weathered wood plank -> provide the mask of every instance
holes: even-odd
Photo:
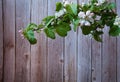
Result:
[[[65,56],[64,61],[65,61],[64,70],[65,81],[63,82],[76,82],[77,80],[77,32],[74,32],[73,29],[72,30],[71,33],[70,31],[67,37],[65,39],[65,47],[64,50],[65,48],[64,52],[65,50],[64,58]],[[71,2],[77,3],[77,0],[67,0]],[[73,27],[71,27],[72,29]]]
[[[2,0],[0,0],[0,26],[1,24],[0,29],[0,82],[2,82],[3,78],[3,18],[2,7],[3,3],[2,5]]]
[[[102,47],[101,43],[99,43],[96,41],[92,39],[92,52],[91,50],[92,54],[92,58],[91,56],[92,60],[92,82],[101,82],[101,75],[102,77],[101,72],[101,55],[102,51],[101,53],[102,48],[100,47]],[[99,0],[99,1],[100,1],[101,0]]]
[[[120,75],[120,37],[118,37],[117,40],[117,82],[120,82],[120,77],[119,79]],[[116,0],[116,3],[117,13],[120,17],[120,0]]]
[[[47,78],[47,82],[63,82],[63,39],[59,37],[58,37],[54,40],[48,39],[48,69]],[[53,15],[55,10],[55,3],[61,0],[48,0],[48,15]]]
[[[47,61],[46,63],[47,59],[46,61],[47,57],[47,39],[45,35],[43,34],[45,33],[40,33],[40,35],[38,34],[36,34],[38,40],[37,44],[31,47],[31,82],[46,82],[47,80],[46,69],[47,69],[46,67],[47,63],[46,65]],[[47,15],[47,0],[32,0],[32,12],[31,12],[32,14],[31,21],[35,23],[39,24],[43,18]]]
[[[91,39],[88,37],[84,37],[86,36],[82,34],[81,29],[81,27],[78,32],[78,77],[77,82],[91,82]],[[82,2],[86,3],[89,1],[87,0],[79,0],[79,4],[84,3]]]
[[[18,31],[22,28],[26,27],[27,25],[30,21],[30,4],[31,4],[30,0],[16,0],[16,67],[15,72],[16,70],[15,75],[15,82],[30,82],[30,45],[27,40],[23,40]]]
[[[92,82],[101,82],[101,43],[99,43],[92,39]]]
[[[3,0],[4,16],[4,82],[14,82],[15,76],[15,0]]]
[[[116,82],[116,76],[117,78],[116,74],[117,76],[116,71],[117,73],[116,66],[116,57],[117,53],[116,49],[117,51],[116,46],[117,48],[116,42],[116,38],[115,37],[111,37],[108,35],[109,27],[105,27],[104,32],[105,30],[105,35],[103,37],[103,42],[102,46],[103,44],[102,49],[102,82]],[[108,0],[114,2],[116,1],[114,0]]]
[[[116,38],[113,38],[109,37],[107,31],[108,30],[106,27],[105,32],[107,33],[103,36],[103,40],[104,44],[103,42],[102,55],[102,82],[116,82],[116,76],[117,78],[116,73]]]

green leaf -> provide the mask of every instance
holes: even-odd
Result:
[[[30,30],[25,32],[24,33],[25,38],[27,38],[31,45],[32,44],[36,44],[37,42],[36,38],[34,36],[34,31]]]
[[[96,31],[95,33],[98,35],[102,35],[103,33],[103,31]]]
[[[117,5],[113,2],[108,4],[108,9],[114,9],[116,6]]]
[[[62,27],[58,27],[56,30],[56,31],[58,34],[58,35],[63,37],[67,36],[67,31]]]
[[[74,27],[74,28],[75,33],[77,29],[79,24],[79,19],[73,21]]]
[[[47,28],[45,29],[44,30],[44,31],[47,37],[52,38],[50,39],[55,39],[55,34],[53,30],[54,29]]]
[[[57,2],[56,5],[56,11],[58,11],[62,9],[63,7],[62,3],[61,2]]]
[[[25,28],[26,31],[33,30],[37,28],[37,25],[33,23],[31,23],[26,27],[28,28]]]
[[[56,30],[57,34],[63,37],[67,36],[67,32],[71,30],[70,26],[68,26],[70,25],[66,23],[62,23],[56,26]]]
[[[66,8],[67,12],[73,15],[77,15],[77,4],[68,4],[70,5],[66,5]]]
[[[40,24],[38,26],[39,29],[44,28],[44,25]]]
[[[96,41],[101,42],[102,42],[102,38],[101,40],[100,36],[95,34],[94,36],[93,34],[93,37]]]
[[[77,16],[77,4],[72,4],[70,5],[72,10],[75,16],[76,14]]]
[[[97,3],[97,0],[91,0],[91,2],[92,4]]]
[[[55,16],[49,16],[45,18],[44,17],[43,22],[45,22],[45,27],[48,27],[53,20],[54,20]]]
[[[86,35],[90,34],[91,28],[87,26],[83,26],[82,28],[81,26],[82,32],[85,36]]]
[[[66,9],[68,13],[73,14],[73,12],[70,5],[66,5]]]
[[[111,36],[119,36],[120,34],[120,28],[117,26],[112,26],[114,27],[110,28],[109,33]]]

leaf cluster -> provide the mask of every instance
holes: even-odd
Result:
[[[120,28],[116,25],[114,25],[114,22],[117,15],[114,11],[115,7],[115,3],[110,3],[106,1],[102,3],[99,5],[97,5],[98,1],[96,0],[91,0],[91,2],[89,4],[81,5],[73,3],[71,4],[67,4],[65,7],[63,3],[59,2],[56,3],[56,12],[60,12],[61,10],[65,10],[64,14],[59,17],[52,16],[48,16],[42,20],[41,24],[37,25],[33,23],[31,23],[23,30],[23,34],[31,44],[35,44],[37,41],[35,37],[34,32],[38,32],[38,33],[42,31],[46,34],[46,36],[52,39],[55,39],[57,34],[62,37],[63,37],[67,36],[68,32],[72,29],[75,31],[79,28],[77,27],[81,28],[83,34],[86,35],[92,35],[93,38],[97,41],[102,42],[102,39],[100,37],[103,33],[102,29],[106,27],[104,26],[109,26],[110,30],[109,31],[109,35],[114,36],[118,36],[120,33]],[[89,10],[95,14],[93,18],[95,19],[97,16],[101,16],[100,20],[94,20],[94,23],[90,23],[92,24],[89,26],[80,26],[80,22],[78,21],[82,20],[78,17],[78,13],[82,11],[83,12],[89,11],[87,10]],[[101,30],[98,30],[99,29]]]

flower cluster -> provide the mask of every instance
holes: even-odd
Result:
[[[118,16],[116,16],[114,23],[114,25],[118,25],[116,26],[120,27],[120,17]]]
[[[75,31],[78,29],[76,28],[81,28],[83,34],[85,35],[89,35],[97,41],[102,42],[102,40],[100,36],[103,34],[103,29],[106,26],[110,27],[109,34],[111,36],[119,36],[120,34],[120,17],[118,17],[116,13],[112,10],[115,8],[115,3],[110,3],[104,0],[92,0],[86,4],[84,3],[81,4],[81,5],[66,1],[67,0],[65,0],[61,3],[62,2],[57,2],[56,5],[56,11],[54,15],[52,16],[48,16],[42,20],[41,24],[37,25],[33,23],[30,23],[27,28],[24,29],[19,31],[22,37],[24,37],[23,36],[28,39],[28,40],[31,44],[35,44],[37,41],[34,35],[34,32],[40,33],[39,32],[43,30],[47,37],[54,39],[55,39],[56,35],[57,34],[62,37],[63,37],[67,36],[68,32],[72,29]]]

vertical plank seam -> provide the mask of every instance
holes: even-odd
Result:
[[[4,7],[3,3],[4,5],[3,0],[1,0],[2,2],[2,24],[3,28],[2,26],[3,30],[3,59],[2,72],[2,82],[4,82]]]
[[[78,76],[78,32],[79,26],[76,32],[76,82],[77,82]],[[77,4],[79,4],[79,1],[77,0]]]
[[[117,50],[118,46],[117,48],[118,38],[116,36],[116,82],[118,82],[118,75],[117,71],[118,67],[117,69],[118,65],[117,67],[118,63],[117,65],[118,61],[117,63],[118,59],[117,60],[118,52],[118,48]],[[115,11],[117,12],[117,5]],[[115,0],[115,4],[117,1]]]
[[[102,70],[103,66],[103,43],[101,43],[101,82],[102,82],[102,76],[103,68]],[[103,35],[101,36],[102,38],[103,40]]]
[[[32,10],[32,0],[30,0],[30,5],[29,3],[30,7],[30,13],[29,11],[30,17],[30,21],[28,22],[31,22]],[[31,54],[32,56],[31,51],[31,44],[30,46],[30,82],[31,82],[31,70],[32,72],[31,67]]]
[[[14,21],[15,19],[14,24],[14,29],[15,27],[14,32],[15,30],[14,34],[15,32],[14,38],[15,42],[14,43],[14,50],[15,48],[14,53],[14,70],[15,68],[14,73],[14,82],[15,82],[15,78],[16,66],[16,0],[14,0],[14,8],[15,6],[14,11],[15,16]]]
[[[91,82],[92,82],[92,75],[93,77],[92,72],[92,65],[93,67],[92,60],[93,62],[92,57],[92,53],[93,55],[92,50],[92,46],[93,48],[92,43],[92,38],[91,41],[91,72],[90,70],[91,74]]]
[[[48,82],[48,38],[46,38],[46,56],[47,54],[46,61],[46,82]],[[47,13],[46,13],[48,17],[48,7],[49,1],[47,0]]]
[[[78,71],[79,73],[78,68],[79,65],[78,60],[78,54],[79,56],[78,51],[79,51],[78,48],[78,36],[79,32],[79,28],[78,26],[77,35],[77,54],[76,52],[77,56],[76,60],[77,59],[76,61],[78,62],[76,63],[77,65],[77,73],[76,73],[77,75],[76,78],[77,76],[76,81],[77,82],[78,82]],[[77,0],[78,5],[79,4],[79,0]]]
[[[118,78],[117,73],[118,75],[117,70],[117,66],[118,64],[117,63],[117,58],[118,54],[117,50],[118,52],[117,47],[117,41],[118,43],[117,39],[118,40],[116,36],[116,82],[119,82],[117,80]],[[115,11],[116,13],[117,11],[117,5]],[[115,4],[116,2],[116,0],[115,0]]]
[[[63,67],[63,82],[65,82],[65,38],[63,38],[63,62],[64,60]]]
[[[93,48],[92,43],[92,37],[90,40],[91,45],[90,43],[91,48],[90,46],[91,50],[90,48],[91,52],[90,55],[90,59],[91,63],[89,64],[91,64],[90,68],[91,66],[90,70],[90,74],[91,72],[90,77],[90,82],[92,82],[92,46]]]
[[[46,72],[46,80],[44,81],[48,82],[48,38],[46,36],[46,70],[45,68]],[[46,9],[47,13],[46,13],[48,17],[48,15],[48,0],[46,0],[47,4],[46,2],[47,6],[46,8],[47,8],[47,9]]]
[[[16,0],[14,0],[14,6],[15,4],[14,8],[15,6],[14,11],[15,17],[14,21],[15,20],[14,26],[15,30],[14,29],[15,33],[14,31],[15,34],[14,39],[15,37],[14,41],[15,39],[14,47],[15,45],[14,57],[15,55],[14,59],[15,57],[14,62],[14,66],[15,64],[14,69],[15,69],[14,72],[14,82],[15,82],[15,78],[16,68]]]
[[[102,72],[101,74],[102,70],[101,68],[102,66],[102,43],[100,43],[100,75],[101,73],[100,78],[100,82],[102,82]],[[102,36],[101,37],[102,39]]]

